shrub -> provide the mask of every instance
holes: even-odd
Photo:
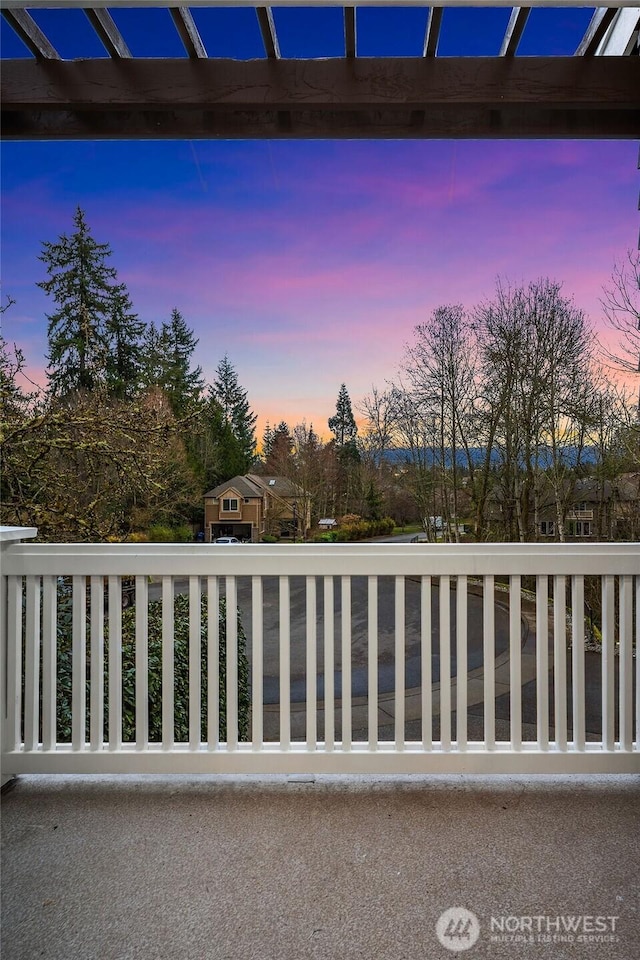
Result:
[[[270,544],[279,543],[278,538],[272,535],[268,534],[264,534],[261,539],[261,543]]]
[[[148,532],[148,538],[150,542],[174,542],[174,531],[170,527],[158,524],[150,526]]]
[[[144,543],[149,542],[149,538],[148,534],[142,531],[137,531],[130,534],[127,538],[127,542],[138,543]]]
[[[191,526],[184,524],[173,528],[173,534],[174,542],[185,543],[191,543],[194,539],[194,535]]]
[[[176,742],[187,742],[189,738],[189,598],[179,594],[174,601],[174,738]],[[57,740],[63,743],[71,742],[72,664],[72,598],[70,589],[64,587],[59,592],[58,616],[57,711]],[[162,741],[162,601],[149,602],[148,613],[148,700],[149,740],[154,743]],[[135,607],[122,612],[122,742],[135,741]],[[245,741],[248,736],[250,707],[249,668],[246,653],[246,640],[238,611],[238,736]],[[219,709],[220,713],[219,734],[221,741],[226,741],[226,604],[223,598],[219,605]],[[200,624],[201,654],[201,739],[207,741],[207,674],[208,658],[207,627],[208,621],[207,598],[205,594],[201,598]],[[105,695],[104,736],[108,738],[109,691]],[[105,678],[108,678],[108,624],[105,624]],[[90,706],[90,689],[87,682],[87,719]],[[90,676],[90,649],[87,651],[87,677]],[[90,626],[87,622],[87,635],[89,640]]]

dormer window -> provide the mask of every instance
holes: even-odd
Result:
[[[222,503],[222,512],[238,512],[238,498],[223,498]]]

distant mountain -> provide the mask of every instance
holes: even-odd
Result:
[[[569,446],[563,450],[563,459],[567,466],[573,467],[577,464],[579,456],[581,464],[595,464],[598,460],[596,448],[590,447],[583,448],[580,452],[579,447]],[[409,448],[394,448],[387,451],[384,456],[388,462],[398,465],[411,462],[411,454]],[[545,469],[552,465],[553,459],[551,449],[547,447],[539,447],[538,452],[538,462],[541,469]],[[478,465],[484,461],[486,454],[486,448],[480,447],[471,447],[470,454],[474,465]],[[424,460],[430,466],[439,462],[439,452],[431,449],[424,449]],[[464,467],[468,464],[465,452],[458,449],[456,453],[456,461],[459,467]],[[450,467],[453,463],[453,453],[449,447],[445,455],[445,466]],[[499,451],[493,450],[491,456],[492,465],[498,466],[501,461]]]

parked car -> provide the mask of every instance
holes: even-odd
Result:
[[[238,538],[231,536],[225,536],[219,537],[214,541],[217,544],[240,544],[240,540]]]

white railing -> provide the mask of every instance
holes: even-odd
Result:
[[[187,773],[640,772],[639,728],[640,544],[486,545],[401,544],[239,545],[34,544],[14,541],[36,532],[15,529],[2,533],[2,662],[3,773],[166,772]],[[601,606],[602,653],[585,653],[585,587]],[[123,612],[123,582],[132,577],[135,584],[134,606]],[[242,629],[250,671],[249,689],[242,685]],[[183,595],[184,619],[176,619],[176,595]]]

